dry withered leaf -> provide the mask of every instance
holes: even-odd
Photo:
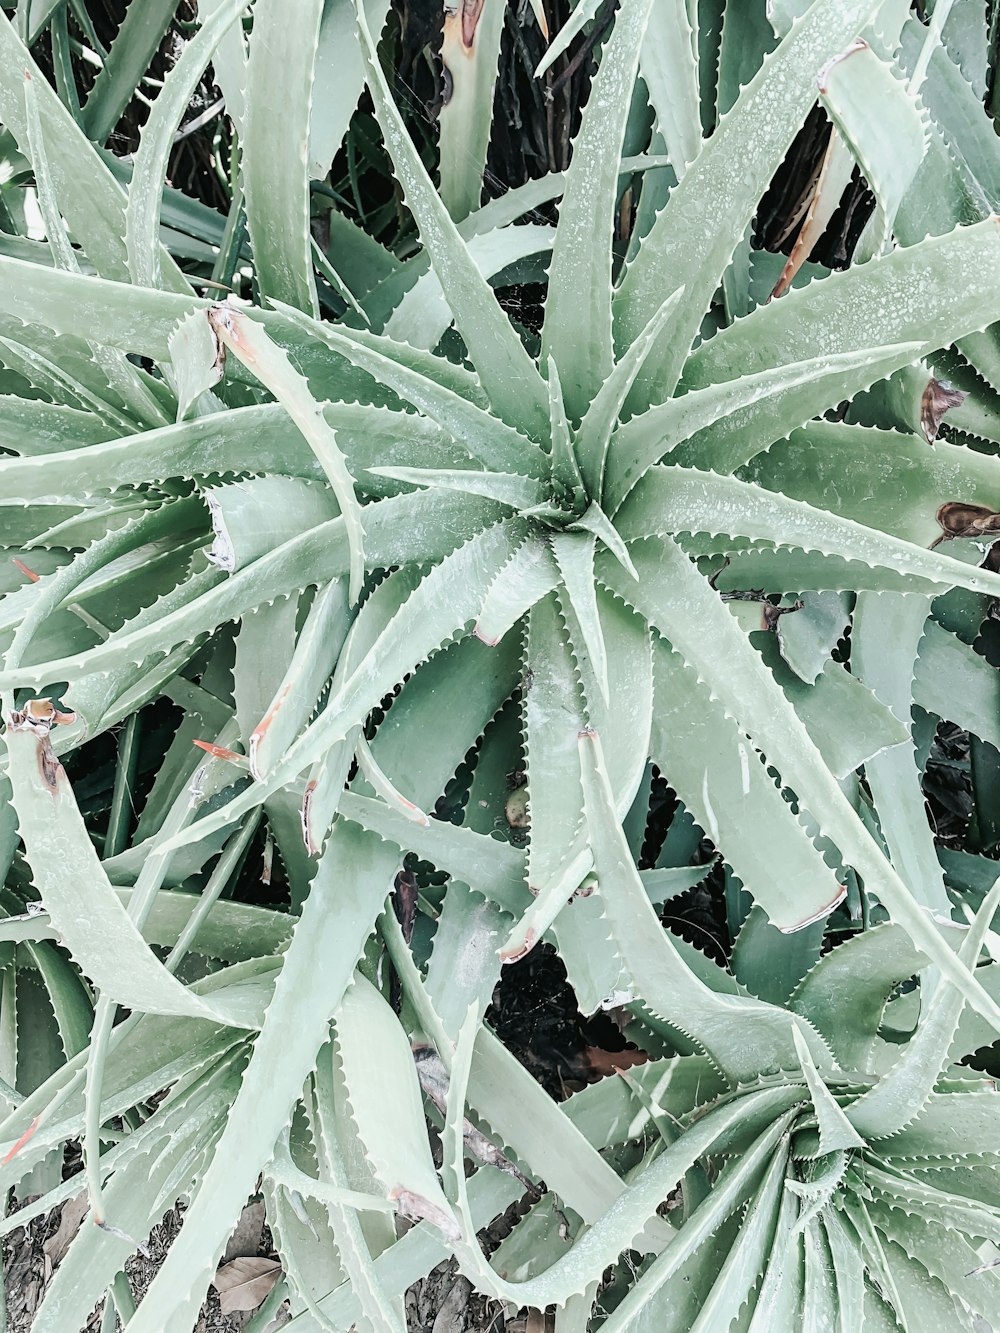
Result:
[[[960,538],[971,538],[1000,533],[1000,513],[980,504],[951,501],[941,505],[937,511],[936,518],[942,530],[942,534],[931,546],[935,546],[944,540]]]
[[[453,1218],[440,1207],[420,1194],[400,1185],[394,1187],[389,1194],[389,1198],[395,1202],[398,1213],[413,1222],[428,1221],[438,1229],[449,1241],[453,1242],[461,1239],[461,1232]]]
[[[649,1057],[647,1052],[635,1049],[612,1051],[600,1047],[588,1046],[584,1051],[585,1060],[594,1078],[599,1079],[624,1071],[647,1062]]]
[[[223,1264],[241,1257],[257,1256],[260,1245],[265,1218],[265,1209],[263,1200],[256,1200],[245,1206],[223,1254]]]
[[[48,732],[55,725],[73,723],[76,719],[76,713],[64,713],[57,709],[49,697],[41,697],[26,701],[22,709],[13,711],[10,715],[9,724],[12,730],[32,730]]]
[[[921,396],[920,415],[920,422],[925,438],[932,445],[937,438],[942,420],[947,411],[962,404],[967,396],[965,392],[957,389],[946,381],[940,381],[931,376]]]
[[[517,829],[525,829],[530,827],[530,817],[528,791],[527,785],[525,784],[516,788],[509,796],[505,804],[505,816],[510,827]]]
[[[61,1262],[78,1231],[84,1217],[89,1209],[89,1197],[85,1190],[70,1200],[63,1205],[58,1228],[55,1233],[44,1242],[43,1251],[48,1262],[47,1267],[53,1268]]]
[[[782,616],[802,609],[804,603],[800,600],[796,600],[791,606],[777,606],[765,599],[762,603],[762,629],[773,633],[777,631],[779,618]]]
[[[435,1106],[443,1117],[446,1113],[450,1081],[447,1070],[434,1048],[423,1043],[413,1046],[413,1055],[421,1087],[424,1093]],[[467,1150],[480,1161],[504,1171],[516,1178],[533,1197],[539,1197],[538,1186],[522,1173],[502,1151],[466,1118],[463,1122],[463,1136]]]
[[[416,917],[419,887],[415,874],[404,869],[397,874],[394,883],[394,893],[392,899],[392,906],[406,942],[410,942]]]
[[[225,1314],[254,1311],[264,1300],[273,1288],[282,1272],[281,1264],[275,1260],[258,1257],[241,1257],[220,1266],[212,1283],[219,1293],[221,1313]]]
[[[6,722],[11,731],[30,731],[36,736],[38,743],[38,761],[43,780],[51,794],[56,794],[58,787],[58,781],[63,769],[55,754],[49,735],[53,725],[70,724],[76,720],[76,714],[60,712],[48,696],[28,700],[20,710],[11,711]]]

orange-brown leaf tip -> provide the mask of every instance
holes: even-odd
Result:
[[[192,743],[212,757],[232,762],[245,766],[247,762],[245,757],[230,749],[197,738]]]
[[[33,582],[37,582],[41,576],[29,568],[26,564],[16,557],[13,557],[13,562],[18,569],[28,578]]]
[[[533,928],[529,928],[525,936],[524,943],[513,948],[500,951],[499,957],[502,964],[517,962],[531,951],[537,941],[537,933]]]
[[[40,1116],[35,1116],[28,1128],[15,1143],[5,1156],[0,1161],[0,1165],[7,1165],[25,1144],[29,1141],[36,1131],[40,1123]]]

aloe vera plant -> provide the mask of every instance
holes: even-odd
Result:
[[[940,0],[929,27],[891,0],[719,7],[721,25],[670,0],[624,0],[602,45],[568,170],[480,203],[499,18],[448,34],[444,58],[473,58],[443,119],[440,193],[410,139],[376,48],[387,7],[303,0],[294,28],[279,0],[201,4],[200,24],[155,99],[125,183],[97,147],[149,53],[125,26],[83,110],[42,76],[28,48],[48,21],[58,51],[64,7],[0,21],[0,110],[10,161],[30,171],[43,235],[0,234],[0,472],[4,723],[0,1178],[40,1213],[87,1187],[92,1210],[37,1311],[38,1333],[80,1326],[107,1291],[129,1333],[190,1333],[239,1209],[259,1186],[285,1274],[252,1325],[263,1330],[286,1297],[301,1329],[402,1328],[404,1289],[449,1254],[478,1289],[511,1306],[556,1307],[558,1327],[714,1329],[972,1327],[973,1314],[1000,1321],[992,1243],[997,1221],[996,1091],[974,1054],[1000,1029],[990,859],[941,863],[920,790],[936,718],[970,731],[983,767],[999,739],[993,667],[972,646],[1000,577],[982,557],[1000,507],[997,443],[998,145],[983,105],[986,36]],[[557,1104],[498,1040],[486,1015],[502,966],[554,943],[583,1012],[615,1007],[647,1061]],[[755,250],[750,227],[760,199],[817,99],[836,127],[810,216],[825,217],[856,162],[877,200],[853,266],[836,273]],[[341,143],[364,83],[421,248],[401,259],[334,212],[328,251],[310,234],[311,180]],[[184,204],[164,184],[172,137],[211,61],[238,136],[240,176],[207,273],[180,238]],[[727,971],[662,925],[661,905],[704,879],[701,833],[722,857],[732,939]],[[190,1206],[162,1270],[136,1308],[118,1275],[138,1244],[180,1197]],[[540,331],[515,325],[492,289],[512,270],[546,279]],[[643,860],[659,774],[679,797],[672,835]],[[531,1206],[495,1254],[484,1256],[476,1232],[526,1192]],[[259,855],[288,901],[263,907],[237,892]],[[252,263],[254,302],[216,296],[241,264]],[[82,1140],[86,1178],[60,1179],[61,1149]],[[115,737],[106,790],[91,799],[86,777]],[[435,1169],[424,1116],[439,1127],[443,1162]],[[521,220],[556,200],[558,224]],[[562,46],[594,17],[582,4]]]

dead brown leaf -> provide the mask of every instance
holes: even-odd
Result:
[[[55,1233],[44,1242],[43,1249],[46,1258],[53,1269],[61,1262],[78,1231],[82,1221],[89,1209],[89,1198],[85,1190],[78,1195],[64,1203],[61,1213],[59,1226]]]
[[[263,1200],[256,1200],[245,1206],[224,1252],[222,1261],[223,1265],[239,1257],[257,1256],[260,1248],[261,1238],[265,1217],[265,1209]]]
[[[932,445],[937,439],[941,423],[947,411],[952,408],[961,406],[967,396],[966,393],[953,387],[950,383],[930,377],[921,397],[920,420],[925,439]]]
[[[462,1235],[455,1220],[439,1206],[423,1196],[400,1185],[395,1187],[390,1191],[389,1196],[396,1204],[397,1212],[412,1221],[417,1222],[426,1219],[439,1229],[448,1241],[457,1241]]]
[[[981,504],[951,501],[940,506],[936,514],[936,518],[942,530],[941,536],[932,543],[932,549],[945,540],[956,538],[972,538],[988,536],[1000,532],[1000,514]]]
[[[258,1257],[240,1257],[219,1267],[212,1283],[219,1293],[221,1313],[225,1314],[254,1311],[264,1300],[273,1288],[282,1272],[281,1264],[275,1260]]]
[[[628,1049],[617,1051],[611,1051],[601,1048],[591,1046],[584,1049],[584,1056],[592,1076],[598,1079],[627,1070],[648,1061],[649,1057],[647,1052],[635,1049]]]

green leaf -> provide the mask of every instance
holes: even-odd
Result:
[[[726,1165],[709,1195],[687,1219],[679,1236],[650,1266],[607,1320],[609,1333],[621,1333],[656,1292],[678,1272],[681,1264],[731,1213],[745,1202],[748,1195],[757,1194],[754,1204],[762,1205],[765,1213],[764,1227],[773,1215],[773,1196],[780,1183],[787,1146],[779,1146],[794,1112],[786,1112],[739,1157]],[[734,1302],[735,1294],[728,1289],[730,1278],[737,1287],[749,1287],[755,1278],[746,1270],[756,1266],[756,1254],[741,1272],[742,1245],[737,1241],[733,1265],[724,1264],[715,1288],[722,1303]],[[741,1240],[761,1247],[762,1238],[744,1221]],[[713,1308],[710,1296],[708,1308]]]
[[[684,463],[695,462],[714,470],[731,471],[746,459],[748,437],[759,442],[757,453],[839,399],[848,390],[850,372],[857,372],[862,380],[860,387],[912,361],[920,344],[902,343],[896,346],[880,346],[836,356],[825,355],[777,367],[757,374],[747,373],[691,391],[634,416],[616,431],[609,451],[606,482],[608,513],[615,513],[637,483],[658,462],[684,442],[696,438],[679,456]],[[722,435],[723,448],[706,447],[698,435],[708,429],[713,441]],[[730,462],[725,446],[730,440],[738,451],[737,462]]]
[[[852,1124],[868,1139],[888,1138],[915,1118],[929,1096],[946,1062],[964,1005],[964,997],[946,981],[941,980],[928,995],[927,1012],[897,1061],[873,1089],[854,1102],[846,1112]],[[990,927],[1000,899],[1000,882],[999,878],[980,907],[958,953],[958,958],[971,971],[975,969],[986,932]]]
[[[371,660],[362,660],[331,692],[326,708],[285,754],[270,776],[231,801],[222,811],[199,820],[187,832],[187,837],[204,836],[213,828],[241,815],[329,754],[333,746],[344,739],[403,677],[455,636],[474,617],[496,565],[508,559],[523,537],[523,526],[513,521],[486,529],[443,560],[421,582],[386,627],[372,650]],[[379,563],[390,566],[403,562],[393,557]]]
[[[792,703],[834,775],[842,780],[864,763],[869,775],[874,761],[909,739],[908,729],[859,679],[831,660],[812,686],[805,685],[784,662],[773,634],[759,631],[751,634],[751,639],[771,669],[786,696]]]
[[[124,232],[130,278],[137,286],[153,288],[163,286],[159,240],[161,197],[175,131],[199,84],[221,38],[246,8],[246,0],[229,0],[218,7],[192,40],[188,41],[166,80],[143,128],[129,187]],[[111,131],[133,90],[129,88],[124,101],[101,89],[100,77],[87,103],[85,119],[90,136],[102,141]],[[113,59],[123,37],[130,48],[136,41],[135,31],[148,41],[151,27],[156,30],[147,13],[141,29],[133,18],[122,26],[111,52]],[[144,71],[158,44],[158,37],[149,48],[138,53],[143,61],[135,76]],[[177,6],[175,0],[166,0],[165,30]],[[163,9],[164,0],[156,0]],[[109,74],[106,65],[101,74]]]
[[[599,576],[620,595],[627,596],[691,663],[751,738],[768,746],[768,757],[807,808],[821,819],[824,831],[837,843],[844,858],[864,876],[868,890],[877,894],[895,920],[904,926],[914,943],[960,988],[977,1012],[1000,1025],[1000,1008],[963,969],[861,823],[772,678],[718,598],[673,543],[647,543],[635,559],[641,582],[622,592],[620,577],[608,561],[600,561]]]
[[[62,766],[54,760],[43,762],[43,739],[30,731],[9,726],[6,735],[9,769],[20,826],[43,902],[71,954],[94,984],[130,1008],[146,1012],[203,1017],[238,1026],[255,1026],[259,1019],[259,994],[220,996],[209,1003],[176,981],[153,955],[110,884],[87,833]],[[77,906],[85,885],[88,896],[88,913],[81,917]]]
[[[522,472],[534,476],[544,475],[547,465],[543,450],[532,444],[517,427],[481,409],[468,395],[477,385],[464,370],[458,370],[446,360],[399,345],[389,339],[310,321],[287,308],[284,312],[301,330],[314,334],[316,339],[390,386],[420,412],[430,417],[465,447],[471,455],[493,470]]]
[[[735,1241],[691,1329],[691,1333],[707,1333],[711,1330],[731,1324],[757,1280],[773,1243],[786,1167],[786,1162],[781,1152],[776,1152],[747,1207]]]
[[[308,175],[312,179],[323,179],[328,174],[333,160],[344,138],[364,87],[364,61],[355,36],[354,4],[349,0],[338,0],[333,4],[324,5],[311,92]],[[379,31],[384,24],[387,10],[386,0],[367,0],[366,7],[370,25]],[[335,212],[332,216],[334,221],[341,219],[348,229],[351,224]],[[371,249],[377,252],[380,247],[373,243]]]
[[[778,443],[744,469],[742,476],[771,490],[824,507],[857,522],[926,547],[942,535],[935,516],[940,504],[951,499],[1000,509],[1000,485],[990,457],[974,450],[940,441],[930,449],[923,438],[910,434],[824,421],[811,423],[786,442]]]
[[[991,745],[1000,746],[1000,715],[999,708],[1000,672],[970,646],[932,621],[927,622],[914,667],[913,688],[914,702],[936,716],[945,717]]]
[[[352,605],[359,599],[365,573],[364,525],[353,479],[333,429],[325,419],[321,406],[311,395],[306,379],[296,370],[288,356],[268,335],[262,327],[230,307],[218,307],[208,317],[222,344],[250,368],[282,404],[314,451],[337,498],[344,521],[350,550],[349,599]]]
[[[80,1227],[34,1320],[39,1329],[54,1333],[76,1323],[92,1308],[132,1252],[186,1188],[192,1175],[199,1176],[237,1087],[236,1071],[230,1068],[210,1088],[212,1096],[181,1109],[184,1113],[155,1119],[157,1132],[147,1146],[147,1154],[134,1160],[133,1169],[114,1174],[105,1195],[115,1233],[101,1230],[90,1220]]]
[[[581,418],[610,374],[613,364],[611,304],[612,231],[609,225],[616,203],[621,148],[651,0],[625,0],[617,13],[613,32],[604,47],[566,176],[551,264],[541,346],[542,364],[551,356],[558,365],[569,419]]]
[[[654,645],[656,703],[651,754],[694,817],[707,832],[748,891],[754,896],[775,926],[786,931],[805,924],[802,919],[816,913],[822,920],[841,892],[839,884],[759,758],[753,746],[697,674],[661,640]],[[747,827],[756,830],[753,838],[742,836]]]
[[[519,850],[485,835],[438,820],[423,826],[382,801],[348,792],[340,800],[338,813],[397,845],[402,850],[412,851],[509,910],[516,910],[524,905],[524,856]]]
[[[769,922],[766,912],[760,907],[754,905],[740,928],[733,945],[730,964],[736,980],[755,995],[773,1004],[785,1004],[806,972],[818,961],[824,938],[826,921],[819,921],[802,930],[791,933],[782,932]]]
[[[247,74],[249,90],[242,132],[240,168],[246,202],[246,219],[261,293],[313,314],[317,309],[310,243],[310,204],[308,147],[312,93],[324,0],[310,0],[297,4],[293,23],[282,0],[263,0],[255,5]]]
[[[374,475],[387,477],[414,486],[423,486],[454,490],[481,496],[517,510],[542,506],[545,502],[545,489],[542,484],[518,474],[486,472],[474,470],[409,468],[380,466],[367,469]]]
[[[899,983],[908,980],[926,966],[927,956],[914,947],[900,925],[885,923],[856,934],[821,958],[802,980],[791,997],[791,1007],[808,1019],[822,1032],[843,1068],[867,1072],[873,1070],[877,1035],[887,1000]]]
[[[855,0],[834,10],[817,2],[741,92],[735,104],[686,171],[627,268],[614,301],[616,349],[624,349],[638,336],[662,301],[664,292],[674,289],[678,273],[685,276],[684,296],[673,321],[660,337],[628,399],[634,411],[671,396],[703,317],[737,244],[750,222],[759,202],[816,97],[815,77],[823,63],[856,37],[878,7],[878,0]],[[732,375],[716,374],[714,380],[735,378],[753,368],[747,360]],[[692,264],[692,236],[705,237]],[[869,346],[887,341],[882,335],[867,342]]]
[[[813,550],[897,573],[912,575],[940,587],[964,586],[974,591],[1000,590],[1000,579],[990,573],[900,539],[783,494],[762,490],[751,483],[709,472],[663,465],[651,469],[636,487],[618,520],[618,530],[627,542],[654,535],[709,532]]]
[[[647,19],[647,27],[640,58],[641,74],[656,121],[656,127],[663,140],[677,179],[681,179],[688,165],[694,161],[702,145],[698,81],[697,38],[692,29],[694,21],[685,5],[676,0],[666,4],[652,4]],[[696,26],[701,28],[703,20],[699,17]]]
[[[258,471],[271,475],[322,478],[322,469],[306,440],[278,403],[235,409],[118,439],[108,439],[100,447],[62,448],[41,451],[26,458],[0,457],[1,503],[65,498],[87,498],[102,490],[175,478],[208,477]],[[391,440],[398,460],[426,464],[431,456],[446,464],[460,461],[456,453],[439,455],[445,435],[429,421],[407,414],[360,404],[323,404],[324,417],[348,450],[361,486],[369,479],[366,464],[378,458]],[[19,432],[22,419],[29,428],[62,439],[62,430],[75,431],[83,414],[60,408],[56,417],[13,409],[6,420]],[[90,429],[102,442],[111,431],[90,417]],[[365,488],[384,493],[374,482]],[[54,404],[33,405],[51,411]],[[3,403],[0,399],[0,422],[4,421]],[[193,318],[207,324],[199,311]]]
[[[850,147],[878,201],[878,223],[864,245],[868,255],[878,255],[891,238],[898,206],[911,186],[923,160],[927,138],[926,115],[916,101],[914,88],[904,83],[867,43],[858,42],[828,64],[820,76],[821,102]],[[872,101],[878,101],[879,115],[871,115]]]
[[[815,683],[850,623],[849,600],[842,594],[824,594],[806,593],[799,599],[803,604],[794,616],[784,616],[779,620],[777,633],[782,656],[794,672],[807,684]]]
[[[746,1054],[737,1035],[752,1012],[759,1024],[759,1038],[773,1044],[770,1061],[789,1057],[792,1025],[783,1014],[758,1002],[712,992],[688,968],[662,928],[645,894],[618,823],[596,732],[581,733],[579,747],[588,835],[594,854],[595,870],[612,935],[639,999],[679,1031],[693,1035],[730,1077],[739,1078],[747,1074]]]
[[[137,629],[120,632],[89,652],[36,665],[15,667],[0,676],[0,689],[66,678],[67,670],[76,675],[138,661],[238,617],[277,596],[283,596],[313,582],[320,583],[347,573],[349,554],[343,519],[339,517],[289,540],[190,601],[183,599],[165,615],[139,613]],[[422,519],[433,526],[434,547],[428,545],[426,528],[419,533],[407,527],[408,497],[381,502],[388,508],[372,507],[366,515],[368,556],[382,568],[438,554],[443,556],[470,527],[475,531],[478,519],[496,517],[485,502],[470,509],[466,497],[443,494],[430,510],[425,499],[420,509]]]
[[[499,5],[483,6],[473,14],[458,3],[445,6],[441,53],[449,93],[439,113],[439,160],[440,194],[451,217],[458,223],[479,208],[493,116],[493,98],[501,46],[505,8]]]
[[[528,850],[528,885],[536,896],[537,909],[532,909],[531,916],[557,903],[560,907],[577,887],[581,876],[571,857],[583,810],[582,794],[574,773],[576,738],[582,715],[582,698],[563,623],[553,596],[537,603],[530,613],[526,651],[526,668],[531,674],[530,685],[524,695],[523,708],[530,840]],[[529,950],[544,927],[528,929],[523,921],[520,929],[505,948],[505,957]]]
[[[597,597],[594,579],[594,564],[596,537],[591,534],[563,533],[553,537],[553,551],[562,576],[563,584],[580,627],[583,639],[605,705],[610,705],[607,653],[597,605]]]
[[[781,1201],[772,1249],[753,1311],[748,1333],[763,1333],[772,1328],[794,1327],[800,1321],[804,1287],[804,1266],[803,1243],[794,1227],[798,1211],[798,1203],[791,1191],[785,1191]]]
[[[566,21],[549,44],[545,54],[534,70],[534,78],[539,79],[549,69],[558,57],[567,49],[574,39],[594,18],[599,6],[599,0],[580,0]]]
[[[283,676],[245,742],[252,773],[258,778],[266,774],[307,723],[324,684],[332,674],[351,623],[344,580],[333,580],[318,591],[290,656]]]
[[[672,315],[683,293],[683,288],[679,288],[664,300],[643,331],[624,351],[600,386],[586,410],[576,435],[575,452],[590,495],[601,497],[603,493],[605,468],[609,445],[627,395],[657,338]]]
[[[513,554],[511,558],[498,572],[485,594],[475,626],[475,635],[488,646],[496,646],[523,615],[557,586],[561,575],[548,542],[530,536]]]
[[[912,738],[906,744],[871,758],[866,764],[865,775],[875,806],[881,832],[893,863],[917,900],[947,916],[949,905],[921,790],[920,775]],[[909,727],[913,672],[930,605],[930,598],[866,592],[859,595],[852,625],[852,671]]]
[[[900,342],[919,342],[921,346],[911,360],[985,327],[989,297],[983,274],[992,273],[1000,243],[1000,228],[990,220],[899,248],[882,257],[792,291],[721,332],[694,351],[684,369],[684,381],[689,389],[704,388],[722,381],[762,372],[798,358],[805,359],[820,352],[829,356]],[[677,456],[681,462],[700,462],[715,455],[702,452],[702,445],[712,446],[706,437]],[[727,452],[727,471],[743,464],[754,454],[732,446]]]
[[[409,1045],[389,1005],[375,989],[359,974],[338,1008],[336,1019],[336,1040],[347,1085],[351,1113],[376,1173],[403,1216],[432,1221],[448,1239],[456,1239],[460,1231],[434,1169],[426,1132],[419,1085]]]
[[[818,1155],[823,1156],[840,1151],[849,1151],[863,1146],[864,1141],[854,1126],[850,1117],[845,1114],[824,1082],[798,1029],[794,1029],[794,1035],[797,1051],[816,1117],[819,1144]]]
[[[95,80],[83,108],[82,123],[88,138],[95,143],[104,144],[116,126],[147,70],[173,20],[178,0],[154,0],[153,4],[145,6],[141,20],[137,13],[126,14]]]
[[[509,424],[522,426],[527,434],[538,440],[545,439],[548,416],[541,377],[512,326],[491,293],[420,161],[403,123],[382,70],[365,12],[357,5],[357,22],[366,65],[366,78],[388,152],[392,158],[407,204],[414,216],[433,265],[493,408]]]
[[[99,273],[109,278],[127,280],[127,253],[125,243],[125,194],[96,150],[59,99],[16,34],[8,17],[0,14],[0,65],[5,73],[0,80],[0,120],[22,147],[27,147],[27,131],[23,95],[23,79],[26,71],[37,84],[38,111],[57,198],[71,231]],[[190,291],[186,280],[171,259],[164,262],[165,283],[175,292]],[[78,312],[66,312],[78,329],[86,331],[86,322],[77,320]]]
[[[230,1230],[267,1159],[326,1037],[330,1020],[350,983],[354,967],[380,911],[396,865],[395,857],[369,835],[348,824],[340,825],[318,865],[313,885],[283,962],[276,989],[236,1099],[230,1107],[220,1139],[169,1255],[132,1320],[132,1333],[189,1333]],[[340,900],[336,911],[329,910],[337,885],[352,884],[350,898]]]
[[[453,323],[454,317],[437,274],[427,265],[425,252],[410,259],[396,280],[397,286],[404,274],[411,285],[400,298],[385,323],[383,332],[402,343],[429,350],[437,347]],[[555,232],[552,226],[526,223],[501,227],[467,237],[469,253],[485,278],[496,279],[508,268],[534,256],[542,256],[551,249]],[[416,275],[415,269],[425,270]]]

